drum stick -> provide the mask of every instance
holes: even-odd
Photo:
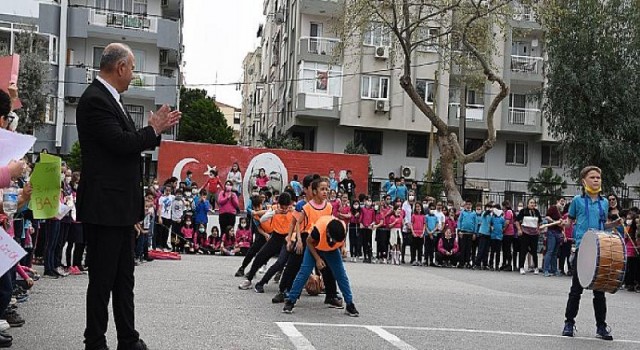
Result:
[[[539,226],[539,229],[542,229],[556,225],[560,225],[558,224],[562,223],[562,220],[559,220],[557,221],[545,224]]]

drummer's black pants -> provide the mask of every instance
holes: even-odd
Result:
[[[575,317],[577,316],[579,308],[581,296],[584,290],[580,284],[578,274],[578,250],[576,250],[574,263],[572,265],[573,272],[572,283],[570,291],[565,314],[566,322],[575,323]],[[606,315],[607,309],[606,304],[606,300],[604,292],[598,291],[593,291],[593,304],[596,322],[596,326],[606,326]]]

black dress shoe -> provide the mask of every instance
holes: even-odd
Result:
[[[135,343],[132,347],[133,350],[148,350],[148,348],[145,343],[142,339],[139,339],[137,343]]]

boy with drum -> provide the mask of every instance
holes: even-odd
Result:
[[[582,238],[588,230],[603,230],[621,224],[617,221],[607,224],[608,200],[600,196],[601,186],[601,169],[595,166],[587,166],[580,173],[584,193],[573,198],[568,213],[569,219],[575,223],[574,234],[576,242],[575,260],[572,265],[573,269],[572,283],[565,313],[566,320],[562,336],[574,337],[575,321],[579,307],[581,295],[584,290],[580,283],[578,275],[579,249]],[[593,302],[597,328],[595,337],[605,340],[614,340],[606,323],[606,300],[604,292],[593,290],[594,297]]]

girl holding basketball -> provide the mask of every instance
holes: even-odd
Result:
[[[568,216],[571,221],[575,222],[574,235],[576,247],[573,269],[572,283],[565,313],[565,323],[562,336],[574,337],[575,321],[578,311],[583,288],[579,280],[577,267],[580,263],[579,252],[581,241],[588,230],[602,230],[622,224],[621,219],[607,224],[607,215],[609,207],[608,201],[600,195],[601,189],[602,173],[601,169],[595,166],[587,166],[580,173],[583,189],[583,194],[574,197],[570,205]],[[593,303],[596,321],[596,337],[605,340],[614,340],[606,323],[606,299],[603,291],[593,290]]]

